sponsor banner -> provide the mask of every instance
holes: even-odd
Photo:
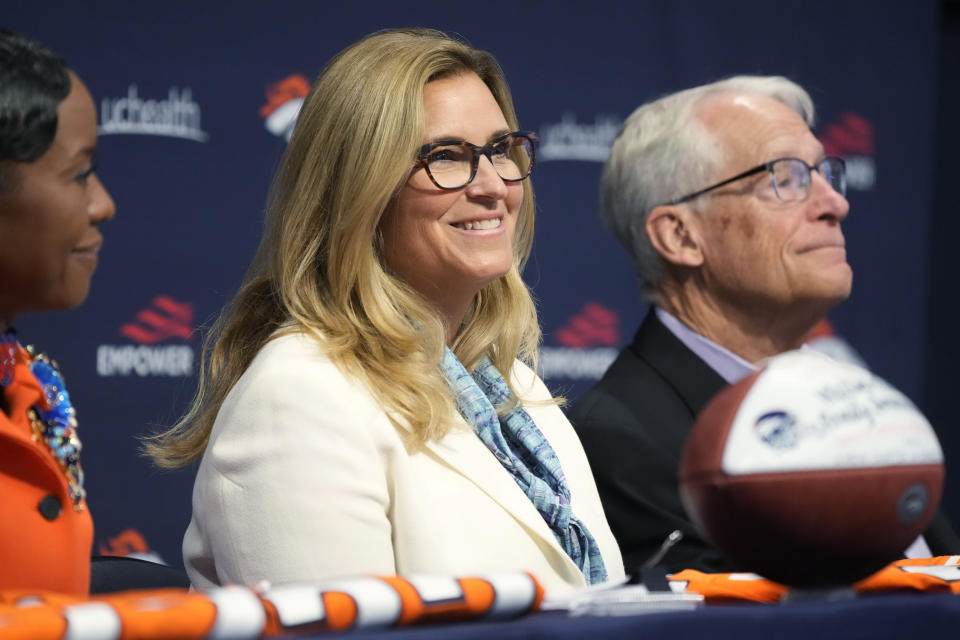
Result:
[[[116,98],[106,97],[101,100],[99,135],[114,135],[118,134],[172,137],[200,142],[207,142],[209,135],[201,128],[201,107],[193,98],[191,88],[171,86],[165,98],[141,98],[137,84],[130,83],[126,96]]]
[[[876,185],[876,170],[874,138],[875,134],[873,125],[866,119],[853,112],[845,112],[835,121],[825,126],[819,136],[826,154],[843,157],[846,163],[848,189],[872,192]]]
[[[539,366],[541,377],[546,379],[585,380],[596,380],[601,378],[619,352],[617,346],[620,342],[620,317],[618,312],[593,302],[589,302],[561,328],[555,332],[556,339],[563,346],[545,346],[541,348]]]
[[[615,348],[603,348],[583,349],[545,346],[541,348],[539,364],[540,375],[542,379],[593,380],[599,380],[615,359],[619,351]]]
[[[100,377],[121,376],[150,377],[154,376],[181,377],[193,375],[195,358],[194,346],[187,344],[170,344],[170,340],[185,342],[192,338],[194,315],[192,304],[180,302],[166,295],[159,295],[152,300],[151,306],[136,313],[134,320],[121,326],[119,333],[135,343],[115,345],[102,344],[97,347],[96,368]]]
[[[537,151],[537,161],[554,161],[558,160],[577,161],[605,162],[609,156],[612,145],[623,123],[622,119],[614,115],[596,115],[593,123],[578,123],[574,114],[568,112],[562,116],[559,123],[542,123],[539,131],[540,141]]]
[[[142,533],[135,529],[126,529],[98,544],[98,555],[128,557],[140,559],[162,564],[167,564],[161,556],[151,549]]]
[[[265,121],[265,127],[271,134],[282,137],[289,141],[301,108],[310,88],[310,81],[301,74],[292,74],[282,80],[270,85],[266,89],[267,102],[261,108],[259,112]]]

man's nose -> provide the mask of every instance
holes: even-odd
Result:
[[[841,221],[845,219],[849,212],[849,203],[843,194],[839,192],[817,171],[811,171],[811,187],[812,211],[817,219],[827,217]]]

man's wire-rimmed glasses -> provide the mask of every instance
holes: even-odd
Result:
[[[534,141],[538,138],[534,132],[515,131],[500,136],[481,147],[462,140],[440,140],[423,145],[419,150],[417,156],[418,164],[423,165],[432,181],[439,189],[454,190],[464,187],[476,177],[480,156],[486,156],[500,177],[507,182],[516,182],[525,179],[531,172],[534,162]]]
[[[776,196],[783,202],[798,202],[804,200],[809,196],[813,171],[817,171],[835,191],[842,195],[846,196],[846,169],[844,159],[834,156],[828,156],[813,166],[809,165],[802,159],[791,157],[780,158],[757,166],[706,188],[673,200],[669,204],[678,204],[692,200],[706,193],[741,179],[766,171],[770,174]]]

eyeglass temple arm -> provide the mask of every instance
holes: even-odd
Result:
[[[674,205],[680,204],[694,199],[708,192],[726,185],[743,178],[751,176],[766,170],[770,170],[773,162],[770,162],[753,168],[701,190],[673,200],[668,203]]]

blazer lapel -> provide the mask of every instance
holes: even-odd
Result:
[[[441,441],[429,441],[425,446],[427,450],[453,471],[465,477],[519,522],[534,536],[550,547],[566,566],[570,575],[583,575],[559,544],[551,529],[513,478],[496,459],[465,421],[457,414],[457,425]],[[411,431],[405,421],[398,420],[394,417],[395,422],[401,424],[406,431]]]

